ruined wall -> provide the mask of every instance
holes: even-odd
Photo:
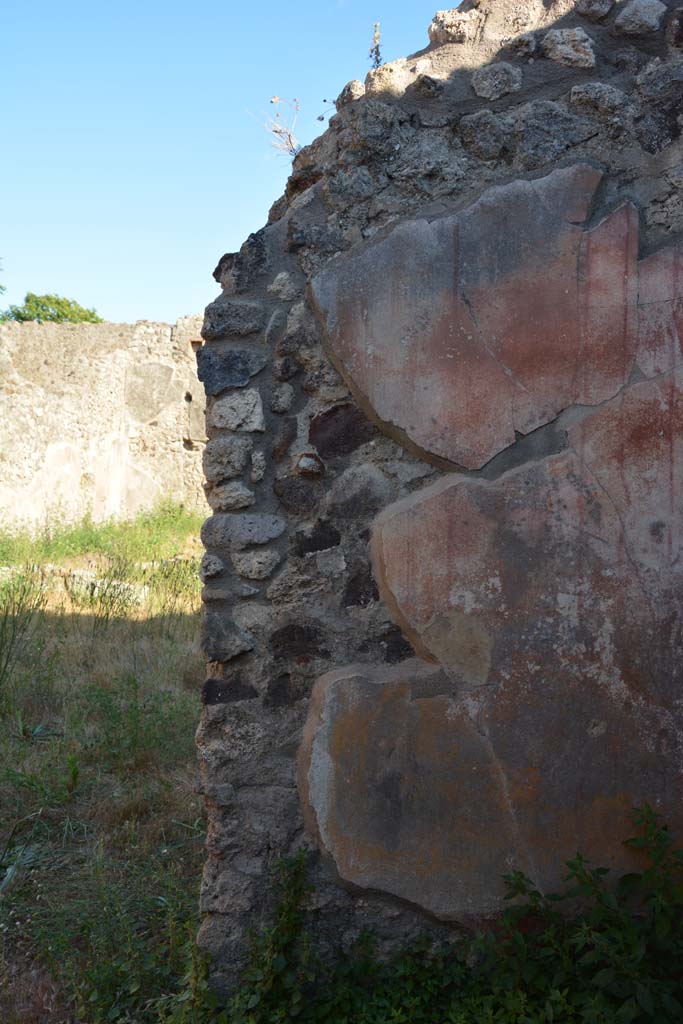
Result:
[[[97,521],[111,516],[127,517],[167,496],[199,509],[206,507],[202,489],[201,457],[205,441],[204,394],[197,380],[192,339],[199,339],[201,317],[185,317],[173,326],[157,323],[109,324],[0,323],[0,521],[5,524],[42,524],[55,518],[74,520],[89,512]]]
[[[274,858],[304,846],[314,851],[309,922],[322,949],[348,945],[367,926],[389,947],[426,928],[445,936],[452,923],[476,923],[500,910],[502,872],[519,866],[542,888],[556,884],[562,859],[576,850],[615,868],[631,805],[647,799],[681,828],[681,495],[683,464],[680,339],[683,335],[683,7],[654,0],[480,0],[434,16],[428,48],[347,85],[326,133],[297,156],[285,195],[271,210],[269,223],[215,269],[223,294],[207,308],[198,363],[208,398],[205,470],[213,516],[204,524],[204,649],[209,662],[198,742],[209,826],[200,941],[213,957],[215,983],[226,988],[245,959],[245,931],[268,912],[268,869]]]

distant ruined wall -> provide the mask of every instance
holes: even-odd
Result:
[[[202,489],[201,457],[205,441],[204,396],[196,375],[196,364],[191,340],[200,338],[201,317],[184,317],[174,326],[143,321],[132,324],[61,324],[32,322],[0,324],[0,522],[4,525],[42,525],[54,519],[73,521],[88,513],[96,520],[128,517],[166,497],[199,509],[206,507]]]
[[[270,913],[268,871],[276,856],[309,849],[313,887],[307,918],[320,949],[346,948],[368,927],[387,950],[425,929],[447,938],[453,924],[476,924],[500,912],[502,873],[518,866],[542,889],[558,884],[562,860],[576,851],[621,870],[631,862],[617,841],[629,832],[629,808],[646,799],[667,816],[675,833],[683,828],[682,599],[683,479],[683,7],[671,0],[471,0],[458,10],[436,12],[427,48],[345,87],[327,131],[296,157],[285,195],[273,205],[268,224],[218,264],[222,295],[206,309],[198,365],[208,398],[204,469],[213,515],[205,524],[203,645],[208,662],[198,746],[209,824],[200,943],[212,955],[214,984],[226,990],[245,961],[247,931]]]

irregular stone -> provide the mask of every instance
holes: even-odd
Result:
[[[225,679],[217,678],[208,678],[204,683],[202,695],[203,703],[207,705],[227,704],[247,700],[258,699],[258,693],[253,686],[245,683],[238,678]],[[220,806],[229,806],[233,803],[234,788],[227,783],[227,787],[212,787],[212,793],[216,790],[223,790],[217,794],[218,800],[226,800]]]
[[[516,164],[527,170],[556,160],[568,149],[598,134],[598,130],[592,120],[570,114],[561,104],[544,100],[537,100],[524,106],[519,112],[515,124],[516,143],[515,150]]]
[[[377,432],[374,425],[356,404],[346,402],[334,406],[314,416],[310,421],[308,438],[323,458],[327,460],[348,455],[375,437]]]
[[[272,655],[277,659],[286,660],[291,659],[301,662],[316,657],[329,657],[329,651],[324,629],[317,623],[312,620],[302,620],[291,622],[275,631],[271,636],[269,644]]]
[[[218,556],[205,552],[202,558],[200,568],[200,574],[202,581],[215,578],[221,574],[225,567],[223,562]]]
[[[203,382],[207,397],[215,396],[229,388],[241,388],[249,384],[250,379],[261,371],[268,361],[268,353],[252,349],[217,348],[209,346],[204,346],[197,351],[198,379]]]
[[[233,477],[239,476],[245,467],[252,448],[252,442],[250,438],[242,437],[220,436],[210,440],[205,447],[202,460],[205,478],[211,484],[219,484]]]
[[[265,234],[262,230],[255,233],[250,234],[238,253],[227,253],[222,257],[213,273],[213,277],[221,286],[226,295],[243,292],[254,285],[261,274],[265,271],[267,264],[267,254],[265,242]]]
[[[255,503],[255,494],[241,482],[234,481],[232,482],[206,487],[206,496],[209,506],[216,512],[224,512],[235,511],[247,508]]]
[[[683,129],[683,58],[678,57],[665,62],[657,60],[652,61],[641,71],[636,80],[638,90],[643,102],[643,113],[636,126],[637,134],[642,146],[649,152],[656,153],[664,149],[679,138]]]
[[[264,701],[264,706],[273,708],[290,706],[298,700],[302,698],[303,694],[299,692],[299,689],[293,681],[290,673],[281,673],[268,682],[267,691]]]
[[[594,168],[579,163],[532,182],[518,181],[487,191],[477,203],[462,212],[439,219],[403,222],[384,238],[349,258],[342,257],[312,280],[312,294],[327,332],[330,355],[368,409],[397,440],[415,444],[425,453],[468,468],[479,468],[514,441],[517,433],[530,433],[573,404],[597,404],[616,394],[630,377],[634,352],[638,218],[634,208],[626,204],[588,232],[582,228],[601,175]],[[545,288],[539,293],[537,282],[542,271]]]
[[[265,550],[249,551],[240,553],[236,552],[231,555],[231,560],[237,574],[245,578],[255,580],[263,580],[269,577],[279,563],[280,559],[279,553],[272,549]]]
[[[257,483],[264,479],[267,468],[267,461],[264,453],[260,451],[254,451],[251,456],[251,467],[250,478],[252,483]]]
[[[370,604],[379,600],[379,593],[369,563],[364,563],[356,568],[347,580],[342,597],[342,606],[347,607],[366,607]]]
[[[291,355],[301,348],[305,348],[318,343],[318,333],[315,320],[307,303],[302,301],[293,306],[288,315],[283,338],[277,349],[277,355]]]
[[[510,49],[514,51],[519,58],[530,57],[536,52],[537,44],[536,35],[532,32],[527,32],[519,35],[512,39],[508,45]]]
[[[521,69],[505,61],[492,64],[476,69],[472,75],[472,87],[477,96],[492,101],[510,93],[521,90],[523,77]]]
[[[341,541],[341,533],[326,520],[318,520],[312,527],[296,532],[292,542],[292,549],[294,554],[301,556],[310,553],[322,551],[338,546]]]
[[[669,46],[676,47],[683,47],[683,6],[673,11],[667,23],[666,40]]]
[[[414,87],[415,91],[420,95],[426,98],[435,98],[444,92],[444,82],[429,75],[425,74],[419,74],[415,80]]]
[[[301,285],[299,285],[288,271],[281,271],[267,288],[268,292],[278,297],[283,301],[291,301],[299,297],[303,289]]]
[[[345,85],[335,102],[335,106],[338,111],[361,98],[365,95],[365,86],[360,80],[352,80]]]
[[[234,606],[235,600],[251,597],[258,593],[258,589],[246,584],[242,581],[232,578],[228,581],[220,581],[209,580],[201,591],[201,600],[206,605],[219,602],[223,607],[231,606],[233,619],[239,627]]]
[[[435,44],[458,43],[464,43],[474,38],[482,20],[481,16],[475,8],[468,11],[459,11],[455,9],[436,11],[436,13],[428,29],[430,42]]]
[[[271,411],[277,414],[285,413],[289,411],[294,401],[294,388],[285,382],[274,387],[272,392],[270,405]]]
[[[231,299],[223,295],[206,307],[204,321],[202,329],[202,336],[206,341],[213,340],[229,335],[247,336],[256,333],[262,329],[264,321],[264,311],[261,303],[251,301]]]
[[[218,429],[226,429],[245,432],[261,432],[265,430],[265,424],[260,393],[254,389],[248,389],[225,395],[213,404],[207,416],[208,426]]]
[[[276,480],[273,485],[273,490],[284,506],[292,515],[308,517],[315,511],[321,500],[320,483],[314,479],[308,479],[295,475],[288,475]]]
[[[353,148],[362,154],[389,155],[395,147],[400,121],[399,112],[392,106],[376,99],[370,98],[359,104],[358,116],[354,119],[352,142]]]
[[[615,20],[614,27],[620,33],[631,35],[640,35],[655,32],[659,29],[664,15],[667,11],[666,5],[658,0],[630,0],[620,11]]]
[[[315,558],[315,565],[320,574],[328,577],[331,583],[342,578],[347,569],[347,564],[343,550],[339,547],[335,547],[330,549],[317,552]]]
[[[205,865],[200,893],[199,904],[202,913],[221,915],[231,912],[245,912],[252,904],[255,887],[254,880],[231,868],[223,868],[213,860],[209,859]]]
[[[484,160],[493,160],[499,157],[510,142],[512,131],[507,121],[489,110],[483,109],[473,114],[462,117],[459,123],[459,129],[463,144],[470,152]]]
[[[365,81],[366,96],[378,95],[399,97],[403,96],[409,86],[415,81],[416,75],[413,69],[405,59],[399,59],[391,62],[384,63],[368,72]]]
[[[374,663],[385,663],[389,665],[395,665],[415,657],[415,653],[411,645],[405,638],[400,628],[394,624],[382,627],[380,633],[373,633],[363,639],[358,648],[358,652],[363,655],[365,661],[369,659]]]
[[[238,551],[250,545],[260,545],[276,539],[284,532],[286,524],[280,517],[263,513],[246,513],[242,514],[215,514],[205,521],[201,530],[202,542],[206,548],[228,549],[232,551]]]
[[[331,517],[339,521],[346,522],[362,519],[366,520],[386,505],[393,497],[394,489],[391,483],[378,467],[370,464],[363,464],[359,466],[352,466],[336,479],[326,498],[326,506]]]
[[[242,654],[252,650],[254,645],[251,637],[233,622],[225,605],[205,605],[203,609],[200,645],[203,652],[209,662],[226,663]]]
[[[324,463],[317,452],[302,452],[296,459],[294,468],[296,473],[303,476],[319,478],[325,475],[326,468]]]
[[[578,13],[594,21],[600,20],[606,17],[610,12],[615,4],[615,0],[578,0],[576,7]]]
[[[541,47],[543,55],[554,62],[573,67],[590,68],[595,66],[596,59],[592,41],[586,32],[580,28],[572,29],[553,29],[546,33],[541,42]]]
[[[573,105],[595,110],[599,113],[608,116],[612,116],[627,113],[629,105],[628,97],[620,90],[607,84],[598,82],[593,82],[573,86],[570,95],[570,101]]]

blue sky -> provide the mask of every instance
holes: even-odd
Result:
[[[0,304],[20,303],[26,291],[55,292],[94,307],[108,320],[167,320],[198,311],[218,293],[210,273],[222,252],[236,250],[247,235],[264,224],[269,206],[282,193],[290,161],[273,150],[264,126],[272,95],[300,99],[298,135],[306,144],[325,128],[316,119],[350,78],[366,76],[373,21],[381,22],[383,56],[388,60],[416,51],[427,43],[427,28],[438,3],[434,0],[339,0],[308,2],[209,0],[194,4],[172,0],[119,0],[114,4],[45,0],[4,0],[0,76],[4,133],[0,161],[0,280],[8,289]]]

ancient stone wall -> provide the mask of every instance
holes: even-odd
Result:
[[[185,317],[173,326],[142,321],[132,324],[61,324],[30,322],[0,324],[0,521],[4,524],[42,525],[53,520],[76,520],[88,512],[95,519],[130,516],[166,497],[200,509],[206,507],[202,489],[201,457],[205,441],[204,393],[197,379],[192,340],[199,340],[201,317]]]
[[[681,829],[681,497],[683,462],[680,340],[683,336],[683,7],[657,0],[470,0],[458,10],[436,12],[426,49],[348,84],[324,135],[298,155],[284,197],[273,206],[268,224],[216,267],[223,294],[206,309],[198,368],[208,396],[205,471],[212,516],[204,525],[204,649],[209,662],[198,742],[209,824],[201,941],[213,958],[215,984],[226,988],[245,959],[245,932],[268,913],[268,869],[276,857],[305,846],[313,852],[309,923],[321,948],[346,947],[368,926],[388,948],[427,928],[445,937],[453,924],[478,923],[501,909],[501,873],[519,866],[543,889],[558,883],[562,860],[576,850],[616,868],[629,863],[617,840],[629,832],[629,807],[647,799]]]

